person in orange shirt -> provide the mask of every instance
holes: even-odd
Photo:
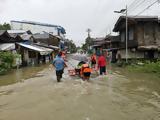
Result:
[[[81,73],[80,71],[82,79],[85,80],[89,80],[91,73],[92,69],[91,71],[91,67],[90,69],[88,64],[83,64],[81,68]]]

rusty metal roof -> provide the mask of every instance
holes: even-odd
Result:
[[[158,16],[128,16],[127,19],[128,17],[128,22],[132,22],[132,23],[137,22],[140,21],[138,22],[143,21],[157,21],[158,22],[159,21]],[[114,32],[118,32],[119,30],[119,26],[121,26],[121,23],[124,22],[125,22],[126,16],[120,16],[115,25],[113,30]]]

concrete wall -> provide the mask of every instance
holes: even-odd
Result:
[[[144,52],[137,51],[133,52],[132,51],[131,49],[128,49],[128,58],[144,58]],[[120,51],[122,59],[125,59],[126,57],[126,53],[125,49],[121,50]]]

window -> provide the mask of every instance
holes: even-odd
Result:
[[[134,32],[133,28],[130,28],[129,31],[128,36],[129,40],[134,40]]]
[[[124,42],[125,40],[125,32],[123,32],[125,31],[121,32],[121,42]]]

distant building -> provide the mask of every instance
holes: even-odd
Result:
[[[61,38],[58,36],[53,35],[46,32],[42,33],[38,33],[33,35],[34,39],[35,37],[35,42],[38,43],[43,43],[49,46],[49,45],[56,46],[58,47],[60,43]]]
[[[12,20],[11,23],[11,29],[14,30],[26,30],[24,31],[30,30],[33,34],[38,33],[46,32],[51,34],[53,35],[57,35],[61,37],[62,37],[62,39],[64,38],[64,34],[66,33],[64,28],[60,26],[56,25],[42,23],[29,21],[18,21]]]

